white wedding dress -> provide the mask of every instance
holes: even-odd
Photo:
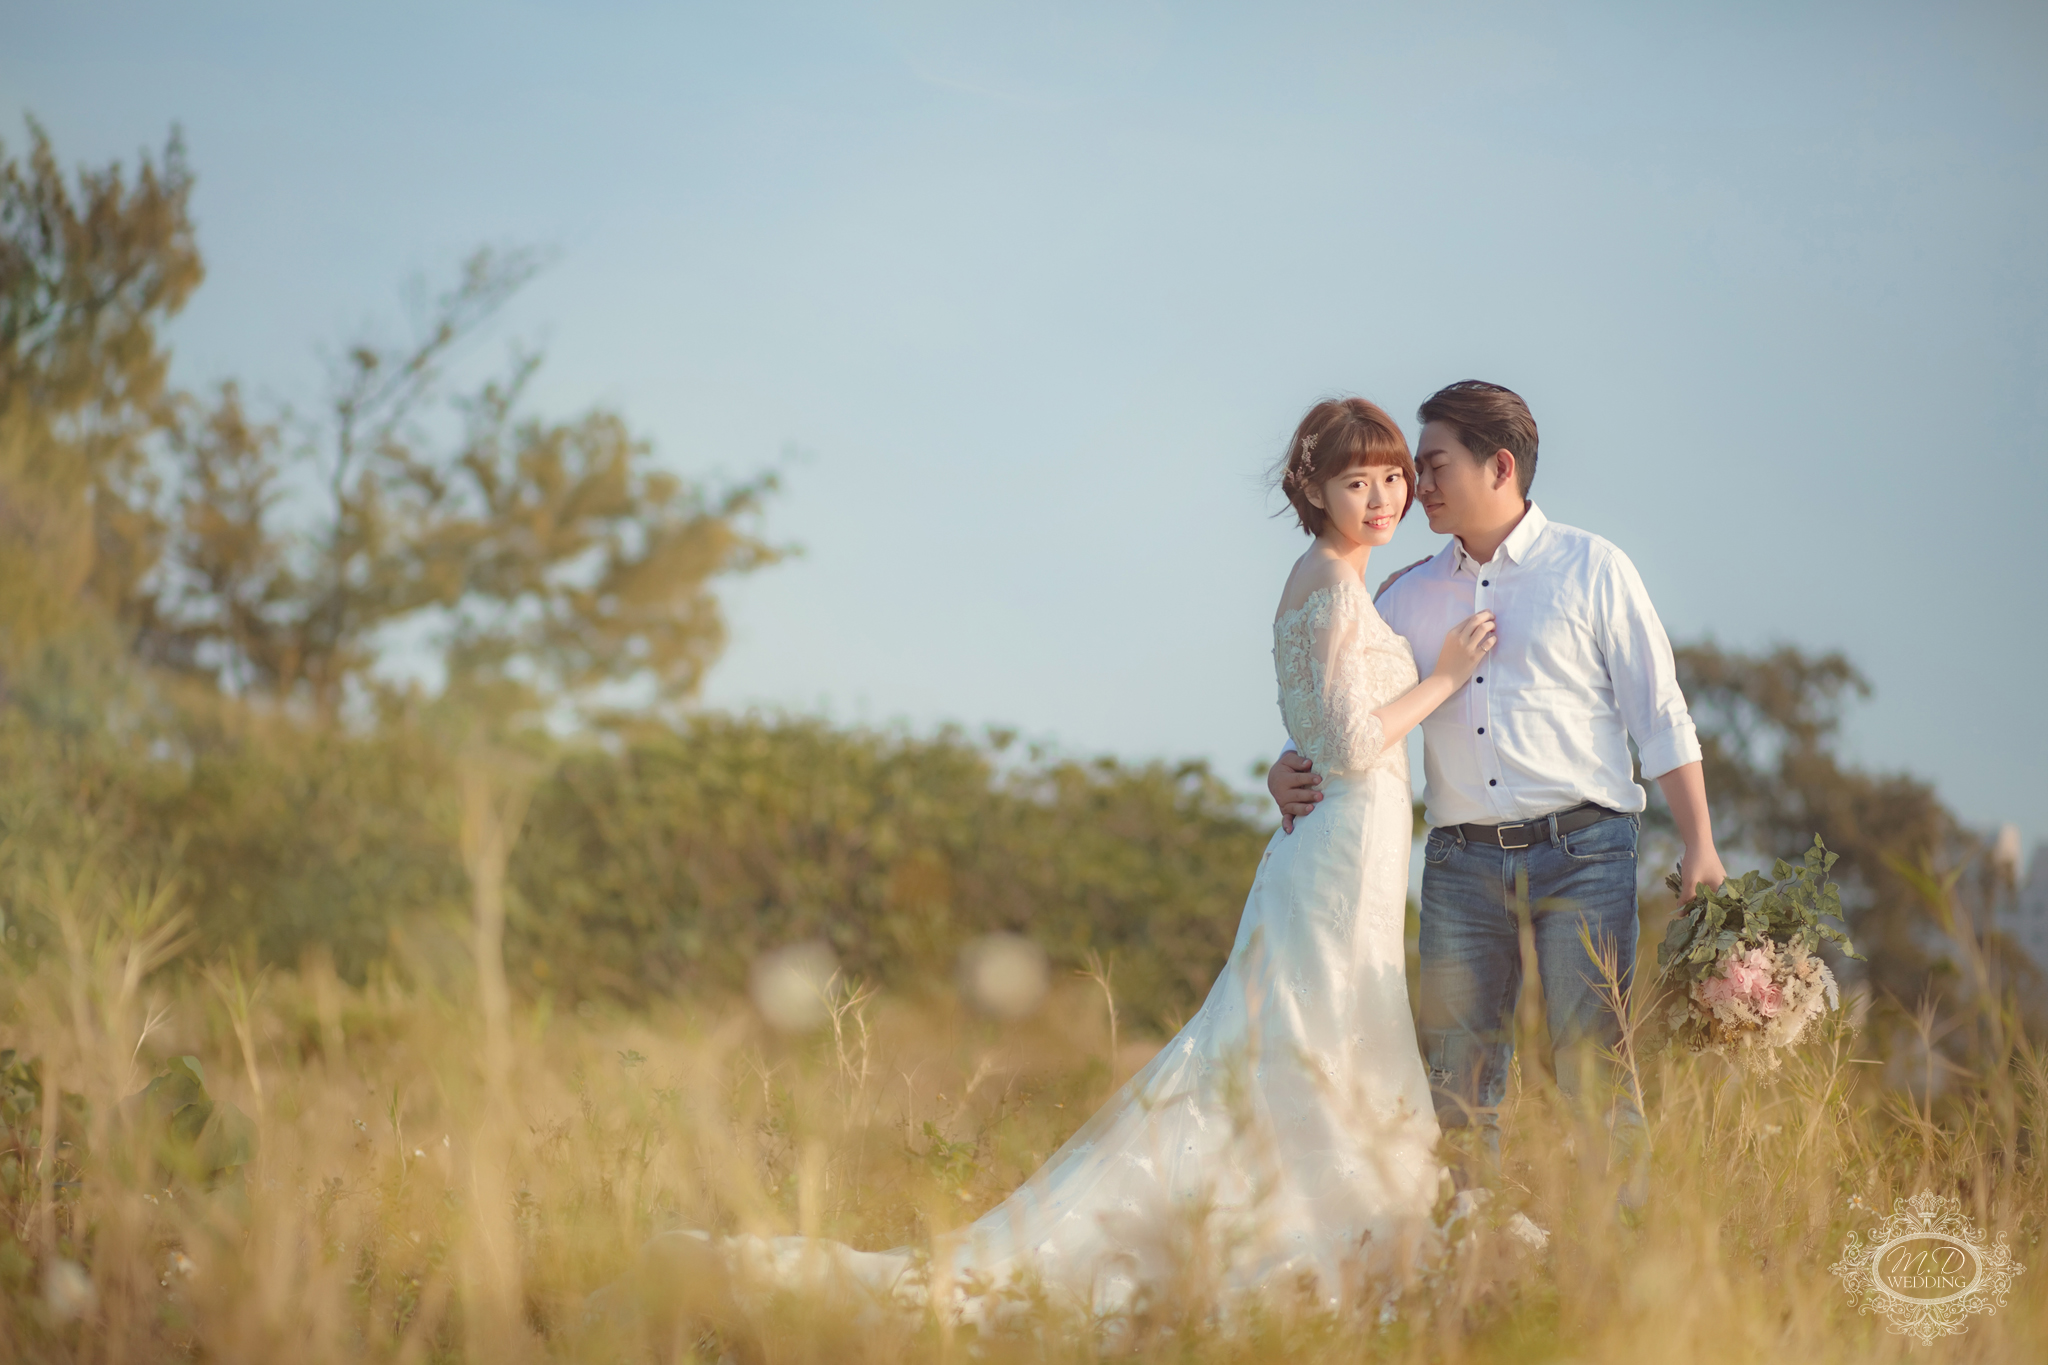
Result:
[[[1439,1187],[1438,1133],[1407,999],[1402,930],[1411,840],[1411,791],[1404,744],[1383,747],[1376,709],[1417,682],[1411,649],[1379,619],[1361,583],[1323,589],[1274,623],[1281,714],[1296,745],[1325,777],[1323,803],[1289,835],[1277,831],[1263,854],[1229,958],[1201,1008],[1185,1027],[1015,1193],[972,1224],[937,1241],[927,1259],[909,1250],[865,1253],[816,1239],[735,1237],[722,1243],[734,1268],[750,1279],[795,1287],[827,1273],[908,1308],[932,1303],[958,1319],[986,1323],[1030,1283],[1073,1310],[1107,1316],[1128,1308],[1146,1286],[1186,1287],[1190,1274],[1225,1300],[1272,1285],[1289,1293],[1310,1281],[1322,1302],[1335,1304],[1348,1277],[1415,1256]]]

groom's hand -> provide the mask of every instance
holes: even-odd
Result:
[[[1656,778],[1684,847],[1680,868],[1681,903],[1692,898],[1700,882],[1718,890],[1727,877],[1715,844],[1701,761],[1694,760]]]
[[[1313,772],[1311,762],[1297,751],[1290,751],[1282,754],[1269,770],[1267,784],[1269,792],[1282,812],[1284,831],[1291,833],[1295,819],[1310,814],[1323,797],[1320,787],[1321,777]]]
[[[1697,854],[1689,847],[1683,854],[1680,867],[1680,884],[1685,890],[1680,901],[1689,900],[1700,883],[1704,883],[1711,889],[1718,889],[1727,879],[1727,874],[1716,849],[1710,844]]]

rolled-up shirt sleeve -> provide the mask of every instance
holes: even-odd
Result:
[[[1642,777],[1654,779],[1703,757],[1695,726],[1678,683],[1671,644],[1637,571],[1626,555],[1609,545],[1594,575],[1594,617],[1618,708],[1638,751]]]

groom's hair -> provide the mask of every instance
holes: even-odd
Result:
[[[1327,513],[1309,501],[1306,491],[1357,466],[1384,466],[1400,469],[1407,485],[1402,517],[1413,503],[1416,475],[1408,444],[1397,423],[1383,409],[1360,397],[1321,401],[1301,420],[1278,467],[1277,481],[1307,535],[1319,536],[1327,523]]]
[[[1503,386],[1476,380],[1465,380],[1441,388],[1421,405],[1417,416],[1422,423],[1440,421],[1453,428],[1462,444],[1480,461],[1490,459],[1497,450],[1506,449],[1514,456],[1519,493],[1526,498],[1536,472],[1539,434],[1532,413],[1520,396]]]

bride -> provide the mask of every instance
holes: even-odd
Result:
[[[1297,427],[1278,480],[1312,545],[1290,572],[1273,627],[1280,710],[1294,744],[1325,777],[1323,802],[1292,834],[1277,830],[1263,855],[1228,959],[1203,1005],[1186,1026],[1017,1191],[974,1223],[935,1242],[928,1259],[907,1249],[867,1253],[813,1239],[733,1237],[720,1245],[741,1280],[789,1286],[848,1277],[885,1302],[931,1306],[954,1318],[983,1323],[1036,1290],[1077,1311],[1108,1316],[1130,1307],[1142,1291],[1199,1276],[1203,1289],[1229,1299],[1268,1286],[1314,1285],[1317,1299],[1334,1306],[1348,1277],[1388,1269],[1414,1249],[1439,1189],[1438,1132],[1406,995],[1402,937],[1412,817],[1405,735],[1468,679],[1495,639],[1491,613],[1477,613],[1449,632],[1430,678],[1419,683],[1410,647],[1378,618],[1363,580],[1371,549],[1388,541],[1413,501],[1414,467],[1401,430],[1377,405],[1356,398],[1318,403]]]

